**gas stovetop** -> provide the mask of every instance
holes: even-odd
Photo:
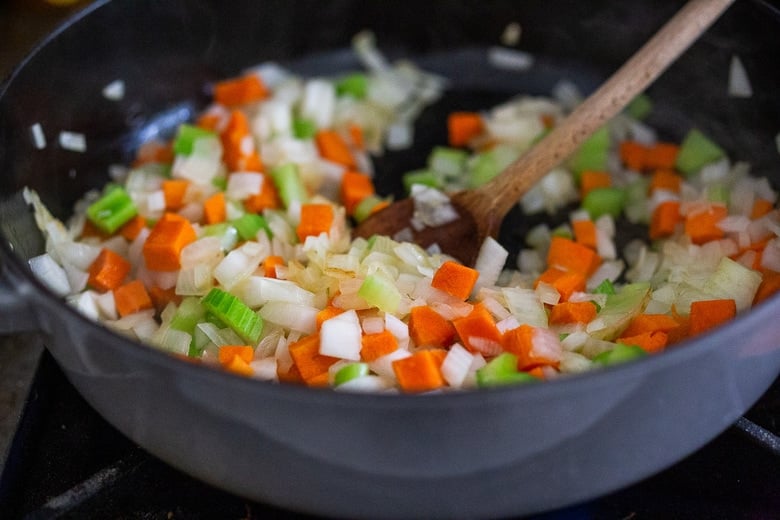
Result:
[[[131,442],[101,418],[72,387],[48,353],[43,353],[0,483],[0,518],[163,519],[240,518],[302,518],[298,514],[244,499],[206,485],[170,467]],[[780,384],[780,379],[743,418],[717,438],[678,464],[640,483],[593,501],[532,517],[536,519],[654,519],[658,518],[759,519],[780,518],[780,400]]]

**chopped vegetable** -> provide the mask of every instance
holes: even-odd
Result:
[[[128,194],[122,186],[110,185],[105,191],[102,197],[90,205],[87,209],[86,214],[90,221],[99,229],[109,234],[113,233],[137,214],[137,208]]]
[[[202,300],[202,305],[222,322],[233,330],[243,339],[253,345],[258,344],[263,328],[263,319],[232,294],[214,287]]]

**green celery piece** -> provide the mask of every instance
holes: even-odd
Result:
[[[517,151],[508,146],[498,146],[488,151],[479,153],[471,157],[468,161],[467,168],[469,172],[468,185],[473,188],[478,187],[486,183],[499,174],[503,169],[514,161],[518,155]]]
[[[88,207],[86,213],[89,220],[97,227],[107,233],[112,234],[116,231],[123,225],[137,215],[137,208],[128,194],[125,189],[118,185],[108,185],[102,196]]]
[[[592,188],[582,200],[582,206],[589,214],[593,220],[605,214],[611,215],[615,218],[619,217],[624,207],[627,196],[626,190],[621,188],[611,187]]]
[[[193,334],[196,325],[204,320],[206,314],[206,310],[201,303],[199,298],[195,297],[187,297],[183,298],[172,319],[170,325],[174,329]]]
[[[573,232],[570,226],[566,224],[561,224],[551,231],[551,236],[556,237],[562,237],[564,238],[573,239]]]
[[[373,195],[369,195],[359,202],[355,208],[353,216],[355,220],[359,223],[361,222],[370,216],[377,205],[386,202],[386,199]]]
[[[366,97],[368,90],[368,77],[365,73],[355,72],[357,73],[348,74],[336,82],[336,91],[338,96],[344,96],[348,95],[358,99],[362,99]]]
[[[211,236],[220,238],[222,249],[226,251],[232,250],[236,245],[238,241],[238,232],[235,226],[230,223],[224,222],[208,225],[202,227],[203,236]]]
[[[624,285],[618,293],[607,295],[607,301],[596,316],[603,320],[604,327],[591,333],[593,338],[611,341],[618,337],[626,328],[632,319],[643,311],[649,300],[651,292],[650,284],[645,281]]]
[[[426,169],[418,169],[405,173],[402,177],[402,181],[405,191],[407,194],[411,193],[411,189],[414,184],[420,184],[439,189],[443,186],[436,174],[432,170]]]
[[[676,161],[676,165],[677,169],[687,175],[693,174],[707,164],[714,162],[722,158],[726,155],[723,149],[720,147],[699,130],[694,128],[690,130],[681,143],[679,152]]]
[[[728,187],[722,184],[714,184],[707,187],[706,191],[707,199],[712,202],[721,203],[728,205],[730,198],[730,191]]]
[[[227,187],[227,178],[223,176],[219,176],[221,177],[216,177],[211,180],[212,185],[216,187],[217,189],[221,191],[225,191]]]
[[[608,127],[605,125],[598,130],[582,143],[577,151],[572,156],[567,163],[569,167],[575,175],[575,180],[579,182],[579,175],[586,170],[605,171],[607,167],[607,162],[608,154],[611,142]]]
[[[507,352],[498,355],[485,365],[476,371],[477,386],[482,387],[489,387],[525,383],[538,381],[537,378],[525,372],[518,371],[517,367],[518,359],[516,355]]]
[[[195,140],[204,137],[213,137],[217,134],[213,132],[190,124],[182,124],[179,127],[173,143],[173,149],[175,154],[180,155],[189,155],[192,153]]]
[[[382,311],[392,313],[396,311],[401,301],[401,294],[392,281],[377,273],[366,277],[359,289],[357,294],[368,303]]]
[[[276,188],[285,207],[289,207],[291,203],[296,202],[303,203],[308,200],[308,195],[299,173],[297,165],[293,163],[287,163],[272,168],[270,174]]]
[[[468,153],[464,150],[441,146],[435,146],[428,158],[428,168],[434,172],[441,174],[446,178],[457,178],[464,170],[468,156]]]
[[[203,306],[222,322],[229,327],[252,346],[257,345],[261,336],[264,323],[261,317],[234,295],[218,288],[213,288],[201,301]]]
[[[646,94],[643,93],[636,96],[627,106],[625,110],[628,115],[638,120],[642,120],[648,117],[652,111],[653,105],[650,97]]]
[[[293,121],[293,134],[296,139],[310,139],[314,137],[317,131],[316,123],[308,119],[296,117]]]
[[[638,359],[646,356],[647,354],[642,348],[636,345],[628,345],[620,343],[617,343],[613,349],[602,352],[593,358],[592,362],[608,366],[618,364]]]
[[[247,213],[234,220],[231,223],[236,229],[240,238],[243,240],[250,240],[255,238],[260,229],[264,230],[270,239],[273,235],[264,217],[258,214],[252,213]]]
[[[608,279],[604,279],[592,292],[595,294],[601,294],[612,295],[616,294],[616,292],[613,283]]]
[[[337,371],[334,377],[334,382],[335,386],[338,386],[354,379],[368,375],[369,371],[369,367],[367,363],[359,362],[353,362],[345,365]]]

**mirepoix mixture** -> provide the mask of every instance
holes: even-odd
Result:
[[[691,127],[681,142],[664,142],[644,121],[653,104],[644,94],[591,138],[564,165],[554,170],[519,202],[526,213],[555,213],[576,206],[562,226],[538,225],[527,234],[525,248],[514,258],[496,240],[485,241],[475,269],[405,241],[411,233],[351,240],[350,228],[389,202],[374,190],[372,156],[411,144],[415,117],[445,91],[447,82],[406,62],[388,63],[365,34],[356,38],[355,50],[366,69],[330,77],[302,78],[271,62],[213,85],[213,103],[192,122],[181,125],[173,138],[141,145],[133,164],[111,168],[112,179],[103,189],[85,194],[66,225],[52,217],[32,190],[26,193],[47,240],[46,253],[30,260],[30,267],[51,289],[92,319],[155,348],[247,377],[354,391],[423,392],[478,388],[549,380],[674,349],[681,340],[704,333],[746,311],[780,288],[780,219],[776,193],[765,179],[750,176],[748,163],[734,161],[702,131]],[[549,98],[517,97],[481,112],[457,111],[439,123],[448,128],[449,142],[434,148],[416,171],[398,173],[417,207],[412,226],[436,226],[453,217],[445,192],[478,186],[490,179],[554,127],[579,100],[569,87]],[[648,235],[616,250],[616,221],[644,224]],[[117,83],[103,94],[120,97],[127,86]],[[78,142],[88,151],[89,135]]]

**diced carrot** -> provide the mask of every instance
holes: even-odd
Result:
[[[320,154],[325,159],[342,165],[350,169],[355,169],[356,166],[354,157],[347,144],[340,134],[334,130],[326,129],[319,129],[315,135],[315,141]]]
[[[160,163],[167,164],[172,162],[174,156],[172,147],[170,143],[154,140],[145,142],[141,145],[136,153],[136,157],[133,166],[136,167],[144,164],[155,163]]]
[[[226,205],[224,192],[217,192],[206,199],[203,204],[204,218],[206,224],[214,224],[224,222],[226,219]]]
[[[656,169],[651,177],[648,189],[648,193],[651,194],[655,191],[661,189],[676,193],[680,193],[682,182],[682,177],[672,169]]]
[[[753,306],[765,300],[780,290],[780,273],[772,271],[766,271],[762,273],[762,280],[754,297]]]
[[[644,162],[643,169],[647,170],[666,169],[671,169],[675,168],[677,157],[679,150],[679,145],[674,143],[662,142],[656,142],[655,144],[647,148],[644,158]]]
[[[582,199],[592,190],[597,188],[610,187],[612,184],[612,179],[609,173],[601,171],[585,170],[580,174],[580,194]]]
[[[269,93],[265,85],[257,74],[247,74],[247,75],[217,82],[214,86],[213,96],[215,101],[220,104],[229,107],[250,103],[262,100],[268,97]]]
[[[562,270],[572,272],[579,273],[586,277],[590,276],[600,264],[600,258],[597,253],[593,250],[568,238],[557,236],[553,236],[547,256],[547,263],[548,267],[555,267]]]
[[[319,311],[316,315],[316,329],[319,331],[321,328],[323,322],[344,312],[344,309],[330,305],[328,305],[323,309]]]
[[[285,262],[281,256],[275,255],[270,255],[265,258],[263,262],[264,276],[270,278],[277,278],[276,270],[277,266],[284,266]]]
[[[480,114],[475,112],[466,112],[462,111],[450,113],[447,120],[448,136],[448,141],[450,146],[457,147],[465,146],[474,138],[482,133],[484,129],[484,125],[483,120]]]
[[[287,383],[302,384],[303,380],[298,369],[294,363],[287,370],[283,370],[277,364],[277,377],[280,382]]]
[[[668,342],[668,337],[667,333],[660,331],[648,331],[632,336],[624,335],[617,339],[617,342],[626,345],[633,345],[638,346],[648,353],[653,354],[664,350]]]
[[[667,200],[659,204],[653,211],[649,228],[649,239],[654,240],[672,235],[674,232],[678,223],[682,220],[680,216],[680,202],[676,200]]]
[[[289,353],[303,380],[308,384],[310,380],[327,373],[329,367],[339,359],[335,357],[321,355],[319,352],[320,340],[319,334],[311,334],[300,339],[289,346]]]
[[[162,188],[165,198],[166,210],[175,211],[182,207],[185,194],[190,182],[185,179],[168,179],[162,181]]]
[[[572,226],[576,242],[589,248],[595,250],[597,247],[597,240],[596,227],[594,222],[587,219],[580,220],[572,221]]]
[[[334,220],[334,213],[333,208],[330,204],[311,203],[301,204],[300,220],[296,230],[298,238],[302,243],[309,236],[318,236],[322,233],[329,233]]]
[[[348,132],[353,146],[362,151],[365,147],[365,143],[363,131],[362,127],[356,124],[350,124],[348,127]]]
[[[263,175],[263,181],[260,193],[251,195],[244,200],[244,207],[248,212],[255,213],[260,213],[266,209],[275,209],[281,207],[281,202],[276,188],[267,176]]]
[[[341,201],[345,208],[347,214],[352,216],[357,205],[366,197],[375,194],[375,189],[372,180],[369,176],[360,172],[348,170],[343,175],[340,186],[340,193]]]
[[[454,261],[448,260],[443,263],[434,274],[431,284],[432,287],[443,291],[457,298],[464,300],[469,297],[479,276],[479,272],[472,268],[458,263]]]
[[[574,292],[580,292],[585,290],[586,286],[586,277],[580,273],[568,271],[564,271],[555,267],[550,267],[543,272],[535,282],[535,288],[541,282],[546,283],[554,287],[561,296],[561,301],[567,301]]]
[[[549,318],[550,325],[574,323],[588,323],[594,319],[597,314],[597,308],[593,303],[588,301],[580,302],[567,302],[565,301],[552,306]]]
[[[105,291],[112,290],[120,286],[131,270],[131,266],[130,262],[120,255],[109,249],[103,248],[88,269],[88,285],[100,291]]]
[[[536,328],[527,324],[524,324],[520,326],[509,330],[504,333],[501,339],[501,345],[505,351],[515,354],[518,358],[518,370],[527,370],[536,366],[545,365],[557,366],[559,362],[557,359],[552,359],[539,354],[535,348],[534,343],[537,332]]]
[[[452,321],[453,325],[462,344],[469,350],[473,352],[479,352],[488,356],[493,356],[501,353],[501,333],[497,327],[494,318],[482,303],[477,303],[469,314],[463,317],[457,318]]]
[[[153,308],[153,303],[143,283],[139,280],[134,280],[130,282],[113,289],[113,293],[116,310],[121,317],[144,310]]]
[[[250,171],[259,172],[263,171],[263,165],[257,152],[246,115],[241,110],[232,110],[226,127],[220,136],[223,148],[223,159],[230,172],[241,171]]]
[[[728,211],[725,205],[717,204],[712,204],[706,209],[687,215],[685,222],[685,232],[690,238],[693,243],[699,245],[712,240],[716,240],[722,238],[725,234],[723,230],[717,226],[717,223],[728,216]]]
[[[408,357],[396,360],[392,364],[393,370],[400,386],[403,391],[410,392],[422,392],[434,390],[445,385],[445,381],[440,370],[442,356],[435,354],[436,350],[421,350]]]
[[[555,126],[556,120],[555,116],[550,114],[541,114],[540,119],[545,129],[551,129]]]
[[[735,300],[731,299],[717,299],[715,300],[705,300],[695,301],[691,303],[689,330],[689,334],[693,336],[711,329],[733,318],[736,314],[736,309]]]
[[[757,198],[754,202],[750,217],[750,218],[754,220],[760,218],[769,213],[773,210],[773,203],[766,199],[761,198]]]
[[[543,380],[546,379],[544,368],[541,364],[538,366],[534,367],[527,370],[525,371],[529,374],[533,376]]]
[[[124,238],[129,241],[135,240],[138,235],[141,231],[146,225],[146,220],[142,215],[137,215],[122,226],[118,231],[120,235]]]
[[[373,361],[398,349],[398,342],[396,338],[389,330],[385,329],[381,333],[363,334],[361,342],[362,344],[360,353],[361,359],[367,362]]]
[[[219,347],[218,356],[219,361],[223,366],[229,364],[236,356],[246,363],[250,363],[253,359],[254,355],[254,347],[247,345],[225,345]]]
[[[648,150],[646,146],[636,141],[627,140],[620,143],[619,148],[619,156],[625,166],[630,169],[636,171],[640,171],[644,168],[646,160],[646,155]]]
[[[684,316],[676,314],[673,316],[679,326],[667,332],[668,338],[668,345],[678,343],[688,337],[689,333],[689,325],[690,321],[689,316]]]
[[[152,301],[154,307],[159,313],[170,303],[180,304],[183,296],[176,294],[176,286],[165,289],[163,289],[156,285],[152,285],[148,290],[149,295]]]
[[[680,323],[675,317],[664,314],[639,314],[631,320],[628,326],[623,332],[623,336],[633,336],[649,332],[654,332],[659,331],[667,333],[679,327]]]
[[[205,112],[197,119],[196,124],[199,127],[210,131],[217,132],[223,121],[223,115],[215,112]]]
[[[452,323],[429,306],[417,306],[411,308],[409,320],[409,333],[416,346],[446,347],[452,344],[454,340],[456,332]]]
[[[186,245],[196,240],[196,233],[191,223],[185,218],[172,213],[165,213],[157,222],[152,229],[143,246],[143,254],[147,268],[154,271],[174,271],[180,268],[179,254]]]
[[[229,362],[222,364],[223,368],[228,371],[242,376],[249,377],[253,375],[254,371],[249,363],[239,356],[233,356]]]

